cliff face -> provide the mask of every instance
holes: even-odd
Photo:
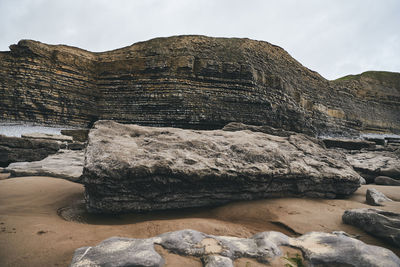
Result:
[[[213,38],[201,36],[176,36],[167,38],[158,38],[120,49],[101,53],[93,53],[66,46],[52,46],[33,41],[22,41],[11,47],[11,52],[0,52],[0,117],[5,120],[23,120],[59,124],[86,126],[98,119],[112,119],[120,122],[146,125],[204,129],[215,129],[233,121],[259,125],[265,124],[278,128],[308,133],[342,133],[354,130],[370,130],[400,132],[399,82],[379,82],[374,79],[346,79],[339,81],[327,81],[317,73],[309,70],[296,61],[283,49],[265,42],[242,39]]]

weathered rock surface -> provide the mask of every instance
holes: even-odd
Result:
[[[400,179],[400,156],[396,152],[388,151],[362,151],[360,152],[351,154],[351,153],[346,154],[346,157],[355,170],[359,172],[366,179],[368,183],[374,182],[375,177],[380,176],[388,176],[392,178]]]
[[[350,150],[359,150],[363,148],[371,148],[375,147],[375,142],[373,142],[365,140],[352,139],[334,138],[328,138],[322,140],[326,147],[329,148],[342,148]]]
[[[297,238],[291,238],[279,232],[265,232],[259,233],[250,238],[243,238],[209,235],[193,230],[182,230],[174,232],[165,233],[155,237],[146,239],[120,238],[115,237],[108,239],[93,247],[84,247],[76,250],[70,267],[87,266],[108,266],[111,262],[115,267],[122,266],[163,266],[163,259],[154,249],[154,244],[160,245],[172,253],[188,256],[202,257],[204,266],[233,266],[233,260],[240,258],[253,258],[262,263],[267,263],[273,259],[282,256],[281,246],[290,246],[300,249],[303,253],[307,266],[385,266],[396,267],[400,265],[400,259],[391,251],[380,247],[368,245],[360,241],[341,234],[331,234],[315,232],[309,233]]]
[[[366,196],[366,201],[369,205],[378,206],[383,206],[382,202],[392,201],[391,199],[385,196],[385,195],[374,188],[369,188],[371,189],[367,189]]]
[[[375,209],[367,209],[364,208],[360,209],[346,210],[342,217],[343,222],[360,228],[372,235],[379,237],[389,242],[398,247],[400,247],[400,214],[392,212]]]
[[[10,52],[0,52],[0,118],[7,120],[19,120],[88,127],[97,119],[108,119],[144,125],[204,129],[220,128],[232,121],[250,124],[264,125],[311,134],[347,134],[353,131],[366,130],[400,132],[400,74],[387,72],[367,72],[360,75],[350,76],[334,81],[328,81],[315,72],[304,67],[281,48],[266,42],[234,38],[213,38],[202,36],[175,36],[167,38],[157,38],[112,51],[96,53],[61,45],[47,45],[36,41],[24,40],[15,45],[10,45]]]
[[[39,140],[23,138],[15,137],[11,137],[0,135],[0,167],[7,167],[10,163],[15,162],[36,161],[41,160],[48,156],[48,155],[56,153],[60,148],[61,144],[57,141],[45,140]]]
[[[345,160],[343,154],[325,149],[317,143],[313,142],[314,138],[299,134],[284,137],[274,136],[258,132],[245,131],[231,132],[219,130],[210,131],[187,130],[175,128],[162,128],[120,124],[112,121],[97,121],[90,132],[83,176],[88,211],[112,213],[215,205],[237,200],[287,196],[300,196],[334,198],[348,196],[360,186],[360,177]]]
[[[374,179],[375,184],[380,185],[398,186],[400,186],[400,180],[395,179],[385,176],[379,176]]]
[[[74,139],[70,136],[62,135],[51,134],[41,133],[31,133],[27,134],[22,134],[21,137],[23,138],[36,139],[51,140],[65,142],[72,142],[73,140]]]
[[[60,150],[58,153],[51,155],[40,161],[11,163],[5,170],[11,173],[11,176],[48,176],[62,178],[70,180],[78,183],[83,171],[84,157],[84,151]]]

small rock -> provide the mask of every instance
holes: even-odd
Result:
[[[385,176],[379,176],[374,179],[375,184],[380,185],[398,186],[400,186],[400,180],[398,180]]]
[[[378,206],[383,206],[381,203],[381,202],[392,201],[392,200],[385,196],[385,195],[374,188],[370,188],[372,189],[367,189],[366,196],[366,201],[369,205]]]
[[[393,244],[398,247],[400,247],[400,214],[392,212],[375,209],[369,209],[364,208],[360,209],[346,210],[343,215],[342,219],[344,223],[355,226],[362,229],[370,234],[381,238]]]

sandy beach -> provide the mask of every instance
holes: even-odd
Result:
[[[338,199],[334,200],[285,198],[240,202],[233,203],[218,207],[114,216],[96,216],[87,214],[83,207],[83,186],[66,180],[48,177],[22,177],[0,180],[0,266],[68,266],[75,249],[84,246],[92,246],[111,236],[120,236],[134,238],[146,238],[166,232],[189,228],[210,234],[249,237],[257,232],[275,230],[293,236],[312,231],[328,232],[341,230],[353,235],[359,235],[361,240],[367,243],[387,247],[400,256],[400,249],[392,247],[356,228],[342,223],[341,217],[345,209],[369,207],[365,202],[365,193],[368,188],[374,187],[393,200],[400,201],[400,192],[397,187],[370,185],[363,185],[350,199]],[[157,248],[162,254],[167,255],[166,266],[174,266],[174,262],[183,260],[193,266],[201,266],[198,259],[190,258],[182,259],[182,256],[172,255],[161,248]],[[400,205],[396,202],[388,202],[380,209],[400,212]],[[253,260],[242,259],[234,264],[238,266],[263,266]]]

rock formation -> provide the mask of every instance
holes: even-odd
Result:
[[[14,137],[8,137],[0,134],[0,166],[5,167],[13,162],[36,161],[41,160],[48,156],[48,155],[56,153],[61,147],[61,143],[56,141],[39,139],[33,139]]]
[[[374,188],[369,188],[371,189],[367,189],[366,196],[366,201],[369,205],[378,206],[383,206],[382,202],[387,202],[387,201],[391,202],[392,200],[385,196],[385,195]]]
[[[389,151],[364,151],[366,150],[354,153],[347,153],[346,158],[356,171],[357,171],[366,179],[368,183],[374,182],[375,178],[379,176],[388,176],[394,179],[400,180],[400,157],[397,152]]]
[[[83,171],[84,157],[84,152],[81,150],[76,151],[68,150],[61,150],[55,154],[50,155],[42,160],[38,161],[28,162],[23,162],[11,163],[5,170],[8,172],[10,172],[12,177],[21,176],[49,176],[53,177],[62,178],[78,183]]]
[[[109,119],[121,122],[155,126],[166,126],[201,129],[212,129],[221,128],[229,122],[239,122],[258,125],[268,125],[278,128],[311,134],[350,134],[356,131],[400,132],[400,73],[369,72],[356,76],[350,76],[334,81],[327,81],[317,73],[304,67],[281,48],[266,42],[234,38],[213,38],[202,36],[176,36],[167,38],[157,38],[108,52],[94,53],[62,45],[49,45],[25,39],[10,47],[11,52],[0,52],[0,118],[13,121],[18,120],[86,127],[99,119]]]
[[[340,233],[329,233],[312,232],[296,238],[291,238],[279,232],[261,232],[249,238],[241,238],[226,236],[219,236],[209,235],[193,230],[182,230],[163,234],[147,239],[141,239],[114,237],[108,239],[93,247],[83,247],[76,250],[70,267],[87,266],[143,266],[160,267],[164,265],[164,260],[156,250],[154,245],[160,245],[171,253],[202,258],[204,265],[208,267],[234,266],[234,260],[242,258],[254,258],[261,263],[268,263],[278,257],[282,257],[282,248],[291,246],[298,249],[302,252],[306,266],[367,266],[376,267],[380,266],[395,267],[400,266],[400,260],[394,253],[387,249],[369,245]]]
[[[301,196],[335,198],[348,196],[360,186],[360,177],[351,167],[340,153],[326,149],[314,141],[315,139],[299,133],[285,137],[274,136],[259,132],[243,131],[230,132],[221,130],[206,131],[118,124],[112,121],[98,121],[90,131],[82,179],[85,185],[87,207],[90,212],[116,213],[122,212],[180,208],[213,205],[239,200],[286,196]]]
[[[342,217],[343,222],[360,228],[372,235],[379,237],[385,240],[398,247],[400,247],[400,214],[398,213],[380,210],[378,209],[370,209],[362,208],[360,209],[346,210]]]

